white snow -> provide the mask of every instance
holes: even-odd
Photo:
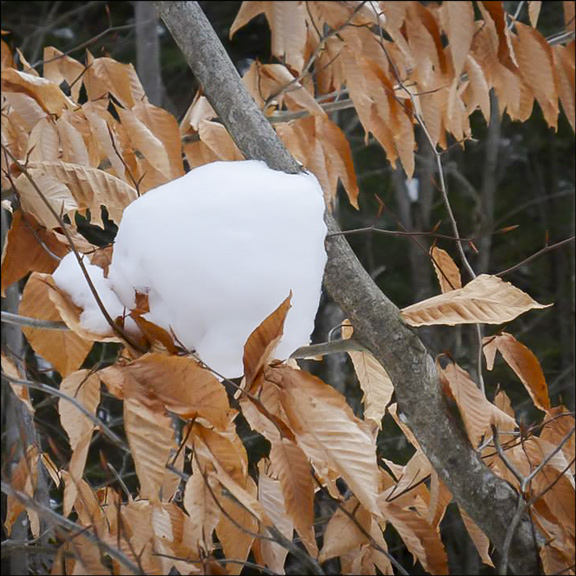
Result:
[[[80,319],[81,325],[84,329],[97,334],[106,334],[111,330],[94,297],[73,252],[69,252],[61,261],[53,276],[54,281],[58,288],[67,293],[75,305],[83,309]],[[109,280],[104,277],[103,269],[97,266],[91,265],[87,258],[83,255],[82,260],[90,278],[105,308],[113,319],[124,313],[124,307],[112,289]]]
[[[250,333],[293,291],[292,307],[288,314],[283,337],[274,356],[284,360],[298,347],[309,343],[319,302],[326,255],[324,244],[326,229],[323,219],[324,205],[322,190],[316,178],[310,174],[291,175],[269,169],[265,163],[257,161],[237,162],[217,162],[199,167],[181,178],[150,191],[126,208],[118,232],[108,278],[121,303],[129,309],[134,307],[135,290],[148,294],[150,311],[145,318],[168,330],[172,330],[186,347],[197,352],[202,360],[215,371],[228,378],[242,376],[243,347]]]

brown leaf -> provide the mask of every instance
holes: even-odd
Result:
[[[199,124],[199,133],[201,141],[207,146],[218,159],[226,161],[244,160],[244,157],[232,139],[224,125],[218,122],[206,120],[201,120]]]
[[[289,439],[282,438],[272,443],[270,454],[271,469],[275,476],[279,479],[283,494],[287,513],[292,521],[306,548],[311,555],[316,557],[318,553],[314,533],[314,484],[310,469],[310,465],[304,453],[300,447]]]
[[[256,498],[257,488],[252,478],[247,478],[244,488],[235,483],[222,470],[214,475],[230,495],[221,494],[219,498],[222,506],[226,512],[235,522],[234,524],[226,515],[222,515],[216,529],[217,535],[222,544],[225,557],[236,559],[242,562],[246,560],[255,537],[248,532],[255,533],[258,529],[258,523],[255,516],[262,520],[268,519],[266,513]],[[241,564],[233,564],[228,567],[228,573],[232,575],[240,574],[243,568]]]
[[[296,436],[298,444],[316,467],[316,461],[339,473],[365,508],[378,516],[379,512],[376,503],[378,475],[374,442],[369,431],[365,429],[364,423],[356,418],[343,397],[331,387],[310,374],[285,367],[270,368],[265,376],[280,387],[280,399],[291,428]]]
[[[125,386],[124,413],[124,420],[125,428],[140,485],[140,496],[155,501],[162,499],[161,488],[165,477],[166,467],[171,450],[174,445],[174,433],[172,429],[170,417],[159,411],[153,410],[137,399],[131,396],[131,386]]]
[[[173,178],[171,163],[166,150],[165,143],[161,141],[145,123],[138,118],[134,111],[124,109],[116,105],[116,110],[125,129],[134,150],[138,152],[145,157],[152,167],[163,175],[167,181]]]
[[[466,1],[462,2],[447,2],[442,4],[442,8],[446,11],[447,28],[446,32],[449,40],[451,54],[454,65],[454,73],[457,78],[461,75],[475,32],[474,9],[472,2]]]
[[[556,45],[552,50],[556,74],[558,81],[558,88],[560,100],[564,111],[573,130],[576,130],[575,109],[575,91],[574,40],[568,46]]]
[[[24,214],[19,210],[14,212],[11,227],[7,234],[2,262],[1,285],[3,297],[6,288],[32,271],[47,273],[53,272],[58,265],[58,260],[47,251],[58,257],[62,257],[68,252],[68,248],[58,240],[44,228],[36,222],[32,216]]]
[[[14,469],[11,473],[10,482],[11,487],[17,491],[22,492],[33,499],[37,484],[39,454],[38,449],[34,446],[28,446],[27,450],[21,457]],[[32,532],[36,537],[39,533],[39,519],[37,513],[30,509],[26,509],[25,505],[15,497],[8,495],[6,502],[6,510],[4,523],[4,527],[8,535],[11,535],[13,526],[22,512],[26,511],[32,524]]]
[[[107,57],[94,59],[88,52],[86,73],[83,78],[90,101],[96,101],[110,93],[126,108],[132,108],[136,103],[145,99],[145,94],[132,64],[123,64]]]
[[[70,86],[71,96],[74,101],[78,103],[82,83],[80,79],[85,69],[84,65],[53,47],[45,47],[43,55],[43,77],[55,83],[58,87],[64,80]]]
[[[567,437],[574,426],[575,420],[571,412],[564,406],[559,406],[552,408],[548,413],[540,437],[544,440],[554,445],[559,445],[561,441]],[[562,450],[567,461],[573,463],[571,467],[572,474],[574,474],[575,468],[574,460],[575,456],[576,441],[576,437],[573,433],[565,444]]]
[[[518,341],[510,334],[504,332],[491,337],[484,338],[484,350],[487,360],[488,369],[492,371],[495,350],[499,351],[507,363],[517,375],[530,395],[536,407],[546,412],[551,408],[547,385],[543,371],[537,358],[528,348]]]
[[[286,317],[291,307],[292,292],[290,295],[279,305],[277,309],[266,318],[262,322],[250,335],[244,347],[243,362],[246,381],[246,389],[249,390],[252,384],[266,364],[273,359],[271,356],[282,336]]]
[[[258,464],[259,475],[258,486],[258,499],[265,511],[276,528],[290,541],[292,541],[294,528],[293,523],[287,514],[285,501],[279,480],[273,478],[268,472],[265,460],[260,460]],[[279,574],[283,573],[288,550],[279,544],[273,541],[263,539],[259,541],[259,550],[262,556],[262,562],[268,566],[271,570]]]
[[[405,321],[412,326],[435,325],[452,325],[475,323],[501,324],[512,320],[529,310],[546,308],[551,305],[543,305],[536,302],[526,294],[511,284],[491,275],[480,275],[469,283],[463,288],[433,297],[403,309],[402,316]]]
[[[538,21],[542,5],[541,1],[534,0],[530,0],[528,3],[529,20],[532,27],[536,28]]]
[[[488,565],[494,568],[494,564],[489,554],[490,542],[488,538],[468,515],[460,505],[459,510],[464,524],[469,535],[474,544],[483,563]]]
[[[33,415],[35,410],[31,402],[29,387],[25,386],[20,386],[8,381],[16,397],[23,402],[30,414]],[[1,365],[3,373],[12,378],[19,380],[23,379],[20,371],[14,362],[3,353],[1,355]]]
[[[472,380],[467,372],[455,363],[451,363],[444,370],[438,366],[438,371],[441,379],[447,384],[455,399],[462,417],[472,445],[476,447],[484,435],[490,433],[490,427],[493,423],[500,431],[513,430],[518,426],[513,419],[488,401],[482,392]]]
[[[456,289],[462,288],[460,272],[454,261],[446,251],[435,246],[430,249],[430,254],[442,293],[446,293]]]
[[[83,475],[95,423],[70,402],[63,398],[59,398],[58,409],[61,423],[69,439],[72,455],[68,468],[70,477],[74,480],[66,485],[64,501],[64,515],[68,516],[76,499],[77,492],[75,480],[80,480]],[[60,385],[60,391],[79,402],[88,412],[94,415],[100,402],[100,381],[96,374],[86,370],[80,370],[69,375],[63,379]]]
[[[102,227],[101,206],[106,206],[110,217],[116,224],[120,222],[124,208],[137,198],[136,190],[118,178],[99,169],[58,161],[54,162],[30,162],[27,167],[29,174],[42,191],[56,212],[63,215],[91,209],[91,222]],[[21,174],[15,183],[22,198],[23,210],[30,213],[42,224],[49,229],[61,226],[59,222],[52,216],[25,174]]]
[[[30,161],[55,161],[59,159],[59,154],[60,142],[58,133],[54,121],[50,118],[44,118],[34,126],[30,134],[27,147],[26,158]]]
[[[535,29],[516,21],[516,29],[518,37],[515,47],[519,67],[523,77],[532,90],[543,111],[544,117],[550,127],[557,128],[558,106],[558,88],[554,67],[551,47],[543,36]]]
[[[22,93],[34,99],[41,107],[45,112],[59,116],[67,106],[72,106],[72,102],[66,97],[57,84],[49,80],[16,70],[15,68],[6,68],[1,72],[2,86],[2,92],[9,92]]]
[[[448,574],[448,569],[446,553],[437,528],[433,528],[429,523],[416,512],[410,509],[405,509],[393,502],[387,502],[385,497],[380,496],[378,500],[383,517],[394,527],[415,559],[419,560],[425,570],[432,574]]]
[[[221,516],[221,512],[212,495],[219,492],[219,484],[213,476],[204,476],[197,468],[187,481],[184,496],[184,507],[188,514],[182,543],[195,552],[200,549],[210,550],[212,546],[212,535]]]
[[[155,106],[144,100],[145,101],[138,102],[132,110],[138,119],[145,124],[154,135],[158,139],[162,142],[168,156],[171,170],[171,179],[175,179],[184,175],[184,169],[182,159],[182,148],[180,134],[178,124],[174,116],[162,108]]]
[[[54,366],[63,377],[77,370],[92,347],[92,342],[88,341],[71,331],[56,331],[22,326],[22,329],[27,339],[34,350]],[[41,274],[33,273],[26,285],[19,309],[19,315],[52,321],[61,321],[62,319],[57,307],[50,298],[50,294],[54,289],[51,277]]]
[[[150,353],[124,367],[126,380],[124,390],[125,396],[137,400],[154,412],[161,413],[167,409],[185,418],[194,418],[198,416],[206,419],[219,429],[225,429],[229,422],[230,408],[224,387],[209,371],[201,367],[196,360],[190,358]],[[126,385],[130,386],[130,395],[126,390]]]
[[[352,497],[341,505],[342,509],[337,508],[327,525],[324,534],[323,546],[319,558],[319,562],[323,563],[327,560],[344,554],[358,548],[369,541],[358,527],[357,523],[363,528],[365,532],[370,533],[372,518],[368,511],[363,508],[355,497]],[[344,510],[356,519],[356,523],[343,511]]]

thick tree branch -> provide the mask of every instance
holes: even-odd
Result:
[[[501,548],[516,510],[517,494],[507,483],[493,474],[483,463],[463,432],[452,419],[438,383],[438,378],[433,360],[414,331],[403,323],[398,308],[381,292],[361,265],[344,237],[338,235],[326,243],[329,256],[324,282],[327,289],[352,322],[356,339],[369,349],[386,369],[394,383],[398,401],[404,415],[429,459],[458,502],[496,545]],[[273,169],[296,173],[300,168],[281,142],[248,93],[213,29],[197,3],[156,1],[155,5],[195,75],[201,83],[205,94],[240,149],[247,158],[263,160]],[[539,560],[529,521],[524,518],[517,528],[510,551],[510,566],[519,574],[538,574]],[[339,227],[328,213],[325,218],[330,234],[339,233]]]

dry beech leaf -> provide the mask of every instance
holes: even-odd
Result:
[[[64,80],[71,87],[70,89],[72,100],[78,103],[82,83],[79,79],[82,75],[85,69],[84,65],[53,47],[45,47],[43,55],[43,77],[55,83],[58,87]]]
[[[148,160],[151,166],[165,177],[166,181],[172,179],[172,170],[170,161],[164,144],[143,121],[141,121],[133,111],[124,109],[116,105],[116,110],[125,129],[133,148]]]
[[[86,72],[83,77],[89,100],[94,101],[99,100],[108,93],[112,94],[125,108],[132,108],[136,103],[145,99],[146,97],[133,65],[121,63],[106,57],[94,59],[88,52]]]
[[[34,408],[31,403],[30,392],[28,386],[20,386],[8,381],[16,397],[23,402],[31,415],[34,415]],[[1,361],[2,373],[14,379],[18,380],[22,379],[22,375],[19,369],[14,362],[3,353],[1,355]]]
[[[273,524],[290,542],[293,538],[294,525],[287,513],[285,501],[279,480],[275,479],[269,474],[267,462],[263,459],[258,462],[259,475],[258,484],[258,499]],[[284,566],[288,552],[286,548],[275,542],[262,539],[259,543],[259,552],[262,557],[261,561],[273,571],[280,574],[284,573]],[[266,532],[262,528],[261,533]]]
[[[575,95],[575,78],[574,55],[574,40],[567,46],[557,45],[552,47],[560,100],[563,109],[573,130],[576,130]]]
[[[130,386],[125,386],[124,391],[126,395],[124,402],[124,420],[125,428],[140,485],[140,497],[156,501],[162,498],[161,489],[165,476],[166,468],[171,450],[174,446],[174,432],[171,426],[171,418],[162,412],[149,409],[146,405],[130,396]]]
[[[226,514],[236,522],[234,523],[223,513],[216,529],[216,533],[222,545],[225,557],[245,561],[248,556],[254,540],[253,534],[258,532],[258,524],[257,517],[263,524],[270,523],[262,505],[256,500],[257,488],[253,480],[248,477],[244,489],[236,483],[221,469],[214,475],[226,490],[227,494],[220,492],[218,497],[221,505]],[[239,575],[243,568],[242,564],[233,564],[228,567],[228,574]]]
[[[298,371],[285,367],[269,368],[266,373],[266,378],[277,384],[280,389],[280,399],[291,428],[296,436],[298,445],[314,463],[322,463],[342,476],[351,490],[366,509],[379,517],[379,510],[376,503],[378,472],[374,442],[364,423],[355,416],[342,395],[316,377],[302,371]]]
[[[387,502],[384,493],[378,500],[383,516],[396,530],[415,559],[419,560],[426,572],[439,575],[448,574],[447,556],[437,528],[433,528],[429,523],[416,512],[410,509],[405,509],[393,502]]]
[[[138,197],[135,188],[102,170],[79,165],[58,161],[54,162],[30,162],[27,167],[28,173],[39,184],[38,178],[46,177],[60,184],[57,194],[40,187],[56,212],[66,214],[77,210],[83,212],[90,208],[92,223],[102,226],[101,213],[101,205],[106,206],[110,217],[114,222],[119,223],[125,208]],[[61,225],[49,214],[45,205],[36,191],[31,185],[26,175],[22,174],[17,178],[16,185],[20,193],[24,196],[22,200],[25,211],[30,212],[46,227],[53,228]]]
[[[73,331],[59,331],[28,327],[23,326],[22,330],[33,349],[46,360],[63,376],[70,374],[80,367],[92,346],[92,342],[81,337]],[[62,321],[62,316],[50,296],[55,289],[51,284],[52,277],[34,272],[26,284],[19,309],[19,315],[52,321]]]
[[[341,508],[337,508],[327,525],[323,538],[323,546],[319,556],[319,562],[323,563],[327,560],[347,553],[361,546],[369,541],[367,537],[362,533],[357,524],[358,524],[369,534],[371,526],[372,520],[370,513],[363,508],[355,497],[351,497],[349,500],[341,504],[342,508],[356,519],[357,525]]]
[[[529,20],[532,27],[536,28],[538,21],[542,5],[542,1],[530,0],[528,3]]]
[[[493,370],[494,358],[497,349],[501,353],[503,358],[519,378],[530,395],[536,407],[547,412],[551,407],[546,380],[539,362],[531,350],[517,340],[510,334],[504,332],[491,337],[483,338],[483,348],[489,370]]]
[[[271,51],[273,55],[283,62],[284,58],[289,66],[298,72],[302,71],[304,64],[303,54],[305,49],[307,35],[305,18],[306,8],[299,2],[294,1],[278,2],[244,1],[230,29],[230,38],[232,38],[235,32],[261,13],[265,14],[268,21],[272,37]]]
[[[462,287],[460,272],[456,264],[446,251],[435,246],[430,249],[430,254],[439,283],[443,294],[457,289],[461,289]]]
[[[74,569],[72,573],[76,575],[86,575],[103,576],[111,574],[110,570],[104,565],[103,556],[100,548],[97,543],[80,534],[76,537],[69,540],[69,551],[75,556],[76,562]]]
[[[575,424],[575,420],[573,414],[564,406],[558,406],[553,408],[548,412],[546,421],[541,433],[540,438],[556,446],[569,435]],[[575,471],[574,457],[575,459],[576,437],[573,433],[565,444],[562,450],[567,461],[572,463],[571,470],[573,475]]]
[[[146,101],[141,101],[136,104],[132,110],[138,119],[145,124],[154,135],[157,138],[161,141],[168,156],[171,171],[171,175],[170,179],[175,179],[184,175],[184,169],[182,159],[182,148],[179,128],[176,120],[173,115],[161,108],[153,105]]]
[[[420,449],[415,453],[404,467],[403,472],[396,485],[389,495],[389,499],[394,499],[407,492],[418,485],[432,473],[432,467],[428,459]]]
[[[14,282],[21,279],[29,272],[34,271],[46,273],[52,273],[58,265],[58,260],[48,252],[48,250],[57,256],[62,257],[68,252],[68,248],[36,222],[32,216],[24,214],[19,210],[14,213],[11,227],[7,234],[2,262],[1,284],[3,297],[5,293],[5,289]]]
[[[450,492],[434,470],[431,471],[430,488],[430,501],[428,511],[427,520],[432,526],[436,528],[439,526],[443,519],[448,505],[452,500],[452,496]]]
[[[314,532],[314,484],[308,460],[300,447],[287,438],[282,438],[272,443],[270,454],[270,464],[272,472],[279,480],[285,502],[286,512],[292,521],[306,548],[311,555],[315,557],[318,555]]]
[[[272,358],[271,356],[283,334],[283,330],[286,317],[291,306],[292,292],[280,305],[278,308],[267,317],[250,335],[244,347],[243,362],[246,381],[246,389],[249,390],[252,384],[263,368]]]
[[[26,156],[30,161],[55,161],[59,159],[59,154],[60,142],[59,135],[54,122],[51,118],[47,117],[36,124],[30,133],[28,141]]]
[[[201,140],[216,157],[217,159],[225,161],[231,161],[244,160],[244,157],[232,139],[226,128],[221,123],[209,120],[201,120],[199,124],[199,135]]]
[[[68,468],[72,481],[66,485],[64,496],[64,515],[68,516],[76,499],[77,491],[75,481],[80,480],[83,475],[94,427],[94,423],[74,405],[64,398],[59,398],[58,409],[61,423],[69,439],[72,455]],[[79,402],[88,412],[94,415],[100,402],[100,381],[96,374],[86,370],[80,370],[69,375],[63,379],[60,385],[60,391]]]
[[[205,476],[196,468],[195,472],[191,475],[186,484],[183,505],[189,516],[185,521],[185,528],[183,536],[183,544],[195,553],[198,549],[210,550],[212,546],[212,535],[219,521],[221,512],[212,495],[218,493],[218,483],[213,476]]]
[[[374,357],[370,352],[354,351],[349,351],[348,353],[352,362],[361,388],[363,392],[362,402],[364,403],[364,419],[372,421],[381,429],[382,425],[382,419],[391,400],[394,390],[393,384],[389,376],[383,367]],[[342,338],[347,339],[352,337],[353,330],[348,321],[345,321],[342,328]]]
[[[228,429],[224,431],[208,428],[196,421],[192,426],[192,430],[188,436],[188,446],[192,449],[200,464],[204,467],[212,468],[216,465],[224,470],[233,480],[242,485],[245,483],[248,471],[248,458],[245,447],[236,432],[235,425],[231,422]]]
[[[451,363],[444,369],[437,365],[440,378],[449,388],[457,404],[462,417],[472,445],[476,447],[483,436],[490,433],[491,424],[495,425],[500,431],[508,431],[515,430],[517,426],[516,421],[487,400],[483,393],[472,380],[467,372],[455,363]]]
[[[446,30],[449,41],[450,51],[454,65],[454,73],[456,77],[459,77],[462,71],[475,33],[474,10],[472,2],[466,1],[458,2],[446,2],[442,4],[442,8],[446,11],[447,21],[447,28]]]
[[[468,515],[460,505],[459,510],[464,524],[469,535],[474,544],[483,563],[488,565],[494,568],[494,564],[489,554],[490,542],[486,535],[481,530]]]
[[[211,372],[201,367],[196,360],[190,358],[149,353],[124,367],[125,379],[124,395],[140,402],[154,412],[161,413],[167,410],[186,418],[202,417],[218,428],[223,430],[228,426],[230,409],[225,389]],[[130,395],[126,390],[130,386]]]
[[[558,90],[552,55],[552,49],[544,37],[535,29],[516,21],[515,28],[519,38],[515,44],[515,50],[519,67],[523,77],[532,90],[543,112],[544,117],[550,127],[557,128],[558,110]]]
[[[12,68],[8,68],[3,70],[1,74],[2,90],[3,94],[11,92],[26,94],[35,100],[45,112],[59,116],[62,112],[64,108],[68,106],[72,107],[73,103],[68,99],[60,89],[58,85],[44,78],[41,78]]]
[[[34,498],[37,482],[39,455],[37,448],[34,446],[29,446],[12,472],[10,478],[10,484],[13,489],[17,491],[22,492],[31,498]],[[13,526],[22,512],[26,511],[30,520],[32,532],[36,538],[39,534],[39,519],[37,513],[31,509],[26,507],[15,497],[8,495],[6,502],[6,514],[4,522],[4,527],[8,535],[11,535]]]
[[[412,326],[439,325],[453,325],[475,323],[500,324],[511,321],[520,315],[530,310],[547,308],[552,305],[542,305],[535,301],[529,296],[511,284],[491,275],[480,275],[462,288],[428,299],[405,308],[401,311],[404,321]]]

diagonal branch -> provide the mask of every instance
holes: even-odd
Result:
[[[327,242],[328,262],[324,279],[325,287],[354,325],[355,338],[370,350],[387,371],[394,382],[398,402],[420,444],[436,470],[457,501],[500,550],[515,512],[517,500],[516,491],[487,468],[464,434],[453,420],[439,384],[434,362],[415,332],[402,322],[399,310],[380,290],[360,263],[344,237],[338,236]],[[270,168],[291,173],[298,173],[300,168],[281,142],[247,91],[212,27],[196,2],[177,2],[156,1],[155,5],[203,88],[206,96],[246,158],[265,160]],[[510,564],[518,574],[539,574],[539,556],[534,544],[530,522],[523,517],[515,533],[510,552]],[[330,214],[325,215],[329,233],[338,233],[340,229]]]

